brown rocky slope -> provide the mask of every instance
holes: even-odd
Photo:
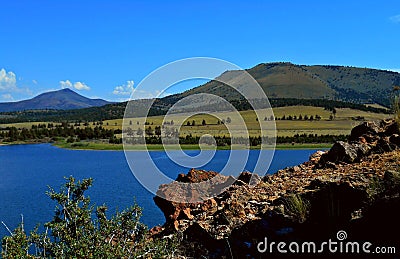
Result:
[[[180,236],[187,255],[199,258],[261,258],[265,256],[257,251],[257,244],[266,237],[275,241],[286,240],[325,240],[335,237],[338,230],[346,230],[351,240],[368,240],[376,245],[392,244],[400,250],[400,197],[400,134],[398,124],[391,120],[377,122],[365,122],[353,129],[348,142],[336,142],[328,152],[320,151],[312,155],[309,161],[294,167],[284,169],[262,178],[245,172],[220,194],[204,202],[196,203],[183,203],[171,202],[157,196],[153,199],[166,216],[166,222],[163,227],[153,228],[154,235],[163,236],[172,234]],[[215,173],[192,169],[187,175],[179,175],[177,182],[200,182],[217,176],[221,186],[232,179]],[[177,186],[172,184],[160,186],[159,192],[164,198],[179,194]],[[248,185],[251,178],[256,184]]]

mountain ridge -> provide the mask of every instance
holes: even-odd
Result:
[[[357,103],[361,104],[376,103],[388,107],[390,106],[390,95],[394,85],[400,85],[400,73],[392,71],[369,68],[352,67],[348,66],[316,65],[298,65],[287,62],[275,62],[273,63],[262,63],[246,70],[249,74],[255,78],[269,98],[286,98],[309,99],[326,99]],[[240,70],[225,71],[217,78],[202,85],[173,96],[176,99],[199,93],[211,93],[225,98],[230,101],[241,98],[240,94],[217,80],[221,79],[228,83],[233,80],[240,81]]]
[[[109,102],[102,99],[91,99],[83,96],[79,94],[68,88],[59,90],[53,91],[43,93],[33,98],[16,102],[12,102],[0,103],[0,112],[8,112],[28,110],[44,110],[48,109],[61,110],[66,110],[86,108],[102,106],[107,104],[111,104],[113,102]]]

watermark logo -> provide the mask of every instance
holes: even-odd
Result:
[[[123,121],[122,137],[126,159],[134,176],[148,191],[165,199],[176,202],[201,202],[217,195],[235,182],[234,178],[224,178],[220,175],[228,175],[237,176],[244,171],[249,158],[251,139],[258,139],[261,148],[257,155],[255,166],[253,171],[262,175],[266,173],[272,160],[275,146],[276,130],[273,112],[266,94],[256,80],[245,70],[232,63],[220,59],[200,57],[184,59],[170,63],[155,70],[138,84],[127,104]],[[229,158],[225,161],[220,174],[211,179],[197,183],[174,182],[174,172],[170,172],[170,168],[161,166],[157,163],[157,159],[150,150],[154,143],[158,144],[169,158],[170,162],[182,167],[188,171],[192,168],[201,168],[208,164],[215,156],[221,139],[225,142],[229,142],[230,149]],[[210,80],[207,88],[196,89],[180,95],[165,96],[169,89],[175,85],[193,79]],[[182,149],[181,142],[189,138],[198,140],[199,153],[195,155],[190,155]],[[157,97],[165,98],[139,99],[144,91],[158,93]],[[171,189],[163,192],[157,192],[159,186],[172,182]],[[251,121],[240,111],[250,109],[254,111]]]
[[[345,231],[341,230],[339,231],[338,231],[336,236],[339,241],[341,241],[347,239],[347,233]]]
[[[396,247],[392,246],[374,246],[371,242],[365,241],[361,242],[355,241],[346,241],[347,237],[347,231],[341,230],[336,233],[336,240],[332,239],[328,239],[327,241],[317,242],[310,241],[298,242],[295,241],[291,242],[283,242],[285,241],[276,242],[269,240],[266,236],[263,241],[262,241],[257,244],[257,249],[259,253],[267,253],[274,254],[272,253],[291,254],[334,254],[338,253],[343,254],[396,254]]]

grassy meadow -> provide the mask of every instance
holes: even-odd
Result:
[[[290,116],[303,117],[307,115],[308,117],[317,115],[321,116],[321,120],[276,120],[277,136],[292,136],[296,134],[313,134],[324,135],[329,134],[334,135],[345,134],[349,134],[352,127],[353,127],[361,122],[353,119],[359,115],[366,120],[378,120],[390,117],[390,115],[362,111],[346,108],[338,109],[333,120],[329,119],[332,113],[320,107],[304,106],[290,106],[288,107],[279,107],[273,109],[274,115],[278,119],[285,115],[286,117]],[[193,136],[201,136],[205,134],[209,134],[215,136],[229,136],[228,128],[237,136],[246,136],[247,132],[251,136],[260,136],[260,123],[268,129],[272,128],[273,122],[269,121],[264,121],[264,117],[270,118],[271,110],[266,109],[258,111],[261,116],[260,121],[257,121],[255,112],[250,110],[239,112],[247,127],[247,131],[243,130],[243,126],[233,112],[222,112],[218,113],[214,116],[207,114],[203,114],[195,115],[189,118],[183,114],[169,115],[166,127],[172,127],[170,123],[172,119],[175,127],[181,124],[180,135],[184,137],[190,134]],[[104,121],[102,126],[107,129],[122,129],[123,125],[131,128],[135,131],[146,122],[153,129],[164,124],[164,116],[145,117],[109,120]],[[45,122],[23,122],[25,123],[2,124],[0,127],[14,126],[18,128],[30,128],[34,125],[43,124],[48,124]],[[98,122],[90,122],[89,127],[95,127]],[[82,122],[78,127],[85,128]],[[217,123],[224,120],[225,124]],[[206,125],[201,124],[205,119]],[[191,125],[187,126],[188,120]],[[231,122],[227,123],[229,117]],[[195,123],[194,127],[192,124],[193,120]],[[270,134],[269,129],[266,133]]]
[[[380,120],[391,116],[387,114],[381,114],[350,109],[346,108],[342,109],[337,109],[334,120],[330,120],[331,112],[327,111],[320,107],[302,106],[292,106],[288,107],[281,107],[273,109],[275,117],[280,119],[283,115],[287,116],[313,116],[317,115],[321,116],[321,120],[306,121],[304,120],[276,120],[277,136],[292,136],[296,134],[330,134],[332,135],[349,134],[352,128],[361,122],[353,119],[358,116],[364,117],[367,120]],[[229,136],[227,128],[228,126],[234,130],[238,130],[234,133],[245,136],[246,132],[241,132],[242,128],[240,122],[234,119],[234,112],[227,112],[225,113],[218,113],[217,116],[226,120],[229,116],[232,120],[231,123],[218,124],[218,119],[208,114],[196,115],[188,119],[183,115],[171,115],[167,121],[173,120],[175,125],[183,124],[180,130],[181,137],[190,134],[193,136],[201,136],[205,134],[210,134],[216,136]],[[241,111],[240,114],[246,124],[250,136],[260,136],[260,124],[262,124],[268,128],[271,124],[271,121],[264,121],[264,117],[260,118],[260,122],[256,121],[256,115],[254,111]],[[104,121],[103,127],[114,129],[121,129],[123,122],[125,127],[130,127],[136,131],[141,124],[142,126],[146,118],[129,118],[124,121],[121,119]],[[147,117],[147,121],[152,128],[163,124],[164,116]],[[195,126],[186,126],[187,121],[191,122],[195,120]],[[261,110],[259,114],[270,114],[270,111],[265,111]],[[206,122],[206,125],[202,125],[203,118]]]

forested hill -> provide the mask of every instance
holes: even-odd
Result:
[[[341,66],[321,65],[307,66],[281,62],[279,63],[263,63],[247,70],[257,81],[261,86],[269,98],[286,98],[309,99],[326,99],[365,104],[368,103],[376,103],[388,107],[390,106],[390,95],[394,85],[400,85],[400,73],[384,70]],[[217,79],[173,97],[174,98],[179,98],[198,93],[211,93],[225,98],[230,101],[239,99],[240,95],[229,87],[224,85],[217,81],[219,79],[225,82],[240,82],[241,75],[240,71],[227,71],[218,77]]]

